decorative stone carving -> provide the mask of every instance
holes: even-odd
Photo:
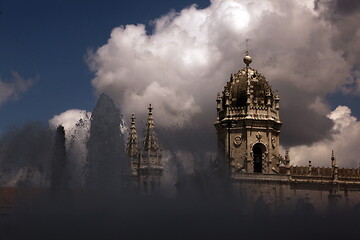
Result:
[[[272,148],[275,149],[276,145],[276,141],[275,137],[272,137],[271,140]]]
[[[236,136],[235,135],[234,141],[233,141],[235,146],[240,146],[242,142],[242,136],[240,135]]]
[[[262,135],[259,131],[256,135],[256,137],[258,141],[259,142],[260,142],[262,138]]]
[[[236,172],[240,171],[242,169],[242,165],[240,161],[235,161],[234,164],[234,168]]]

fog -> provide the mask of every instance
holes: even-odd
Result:
[[[325,207],[326,211],[320,212],[304,199],[300,198],[284,205],[268,201],[260,196],[250,202],[246,194],[235,190],[229,180],[218,175],[211,166],[210,157],[196,151],[196,144],[191,155],[170,150],[164,154],[165,170],[160,187],[150,194],[143,194],[137,187],[133,187],[132,181],[129,177],[129,160],[121,150],[125,147],[120,128],[120,112],[108,96],[102,95],[92,112],[90,132],[85,143],[87,156],[73,154],[71,159],[66,145],[64,128],[60,125],[56,130],[38,123],[28,123],[21,127],[10,128],[1,139],[1,153],[2,199],[10,196],[3,190],[10,185],[15,186],[16,203],[9,214],[0,214],[0,239],[132,239],[149,238],[166,239],[203,238],[210,239],[229,238],[274,239],[283,237],[295,239],[336,238],[354,236],[359,225],[357,219],[360,213],[359,208]],[[72,161],[77,161],[74,155],[86,160],[81,169],[74,171]],[[74,177],[84,179],[82,183],[72,181]],[[39,183],[38,175],[29,173],[39,172],[42,179]],[[75,128],[83,129],[84,124],[77,124]],[[176,143],[166,143],[169,150],[172,145]],[[25,176],[20,174],[25,167]],[[190,160],[184,163],[182,159]]]

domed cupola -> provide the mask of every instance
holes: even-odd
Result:
[[[277,173],[278,169],[279,149],[279,137],[281,124],[279,113],[279,96],[277,91],[273,92],[269,83],[264,76],[254,69],[249,66],[252,61],[252,59],[247,51],[244,59],[245,67],[240,70],[236,73],[232,74],[224,87],[222,94],[218,93],[217,100],[217,119],[215,123],[218,137],[218,167],[221,171],[230,172],[231,175],[239,172],[272,174]]]
[[[229,101],[231,107],[246,107],[249,103],[253,105],[264,106],[270,101],[271,105],[274,103],[274,95],[272,91],[269,83],[263,75],[254,69],[249,66],[252,61],[252,59],[246,51],[246,55],[243,60],[247,67],[245,67],[234,74],[231,74],[230,80],[227,83],[225,89],[228,89],[229,93]],[[223,100],[227,100],[224,98],[227,96],[223,95]],[[250,98],[248,101],[248,96]],[[227,101],[223,101],[224,103]]]
[[[253,109],[260,109],[264,110],[267,108],[271,108],[275,110],[279,108],[279,99],[278,94],[273,92],[269,83],[264,76],[255,69],[254,69],[249,66],[252,61],[252,59],[247,51],[243,60],[246,66],[235,74],[231,74],[230,79],[225,86],[222,96],[218,95],[218,103],[221,102],[221,105],[218,104],[218,111],[220,116],[227,117],[226,111],[227,109],[231,112],[238,111],[242,112]],[[279,116],[271,116],[277,118]]]

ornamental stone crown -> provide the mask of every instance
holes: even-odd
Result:
[[[256,70],[248,66],[253,61],[247,52],[244,58],[245,67],[236,73],[231,75],[229,80],[224,87],[224,91],[222,93],[222,97],[218,92],[217,101],[218,122],[219,121],[230,118],[252,117],[260,119],[268,118],[272,119],[281,124],[279,116],[279,102],[280,100],[278,91],[272,91],[270,84],[263,75]]]
[[[252,60],[247,51],[243,61],[247,65],[235,74],[231,74],[229,81],[226,82],[222,94],[218,93],[217,98],[217,117],[215,125],[217,131],[218,145],[217,168],[220,172],[227,174],[233,177],[240,173],[255,173],[278,174],[280,165],[279,142],[280,129],[282,124],[280,120],[279,111],[280,110],[279,103],[280,99],[277,91],[273,92],[269,83],[264,76],[254,69],[249,66]]]

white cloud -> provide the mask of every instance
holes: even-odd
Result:
[[[12,80],[10,81],[2,81],[1,76],[0,79],[0,106],[6,102],[10,100],[16,100],[22,94],[28,90],[30,86],[32,86],[37,79],[38,78],[32,79],[25,79],[19,75],[20,74],[16,72],[12,72]]]
[[[56,115],[51,119],[49,121],[50,126],[54,128],[55,128],[59,125],[61,125],[64,127],[65,131],[68,131],[75,128],[76,127],[76,123],[81,119],[90,119],[91,115],[91,112],[88,112],[84,110],[72,109],[70,109],[58,115]]]
[[[172,119],[175,112],[177,118],[182,120],[178,122],[181,124],[189,120],[191,116],[195,113],[199,111],[200,107],[195,104],[193,96],[187,96],[186,94],[180,95],[175,92],[175,90],[168,87],[162,87],[159,83],[155,81],[150,84],[143,92],[138,94],[133,92],[126,98],[126,102],[129,102],[123,108],[125,112],[129,112],[133,111],[138,112],[144,111],[144,107],[138,109],[130,103],[151,103],[156,109],[156,114],[163,117],[159,118],[157,123],[164,126],[171,126],[173,122],[168,119]]]
[[[121,26],[114,29],[107,43],[88,56],[89,65],[95,74],[92,84],[98,94],[104,92],[110,96],[122,110],[126,117],[133,113],[144,119],[148,103],[153,103],[155,120],[159,125],[168,126],[174,123],[185,129],[194,125],[207,125],[200,121],[212,122],[215,118],[215,103],[216,93],[221,91],[230,74],[243,67],[242,59],[245,49],[245,40],[250,38],[249,49],[253,57],[253,66],[265,75],[272,85],[280,89],[282,113],[289,129],[295,129],[302,126],[290,110],[301,102],[303,106],[296,110],[301,116],[308,116],[309,122],[317,123],[311,133],[300,136],[303,132],[297,133],[299,141],[310,143],[317,140],[332,126],[323,123],[327,113],[326,95],[340,89],[345,85],[350,83],[349,78],[352,67],[344,58],[342,49],[332,49],[333,27],[329,21],[320,17],[312,1],[289,1],[213,0],[208,8],[198,9],[194,5],[184,9],[178,13],[172,12],[152,21],[154,30],[151,35],[147,34],[143,24]],[[295,139],[291,144],[299,144],[293,136],[292,130],[283,131],[284,140]],[[213,127],[210,123],[207,131]]]
[[[75,150],[75,152],[70,154],[83,155],[86,157],[86,142],[89,135],[90,128],[91,124],[91,113],[84,110],[70,109],[58,115],[53,116],[53,118],[49,120],[50,127],[55,128],[62,124],[65,130],[66,144],[67,150],[71,151]]]
[[[351,167],[355,168],[359,166],[360,160],[359,158],[360,154],[359,141],[360,143],[360,122],[355,117],[351,115],[351,110],[346,106],[339,106],[327,116],[335,123],[331,131],[331,138],[320,141],[308,146],[304,145],[290,148],[291,161],[293,165],[307,165],[309,160],[311,160],[314,166],[330,166],[331,150],[334,150],[337,161],[340,167]]]

